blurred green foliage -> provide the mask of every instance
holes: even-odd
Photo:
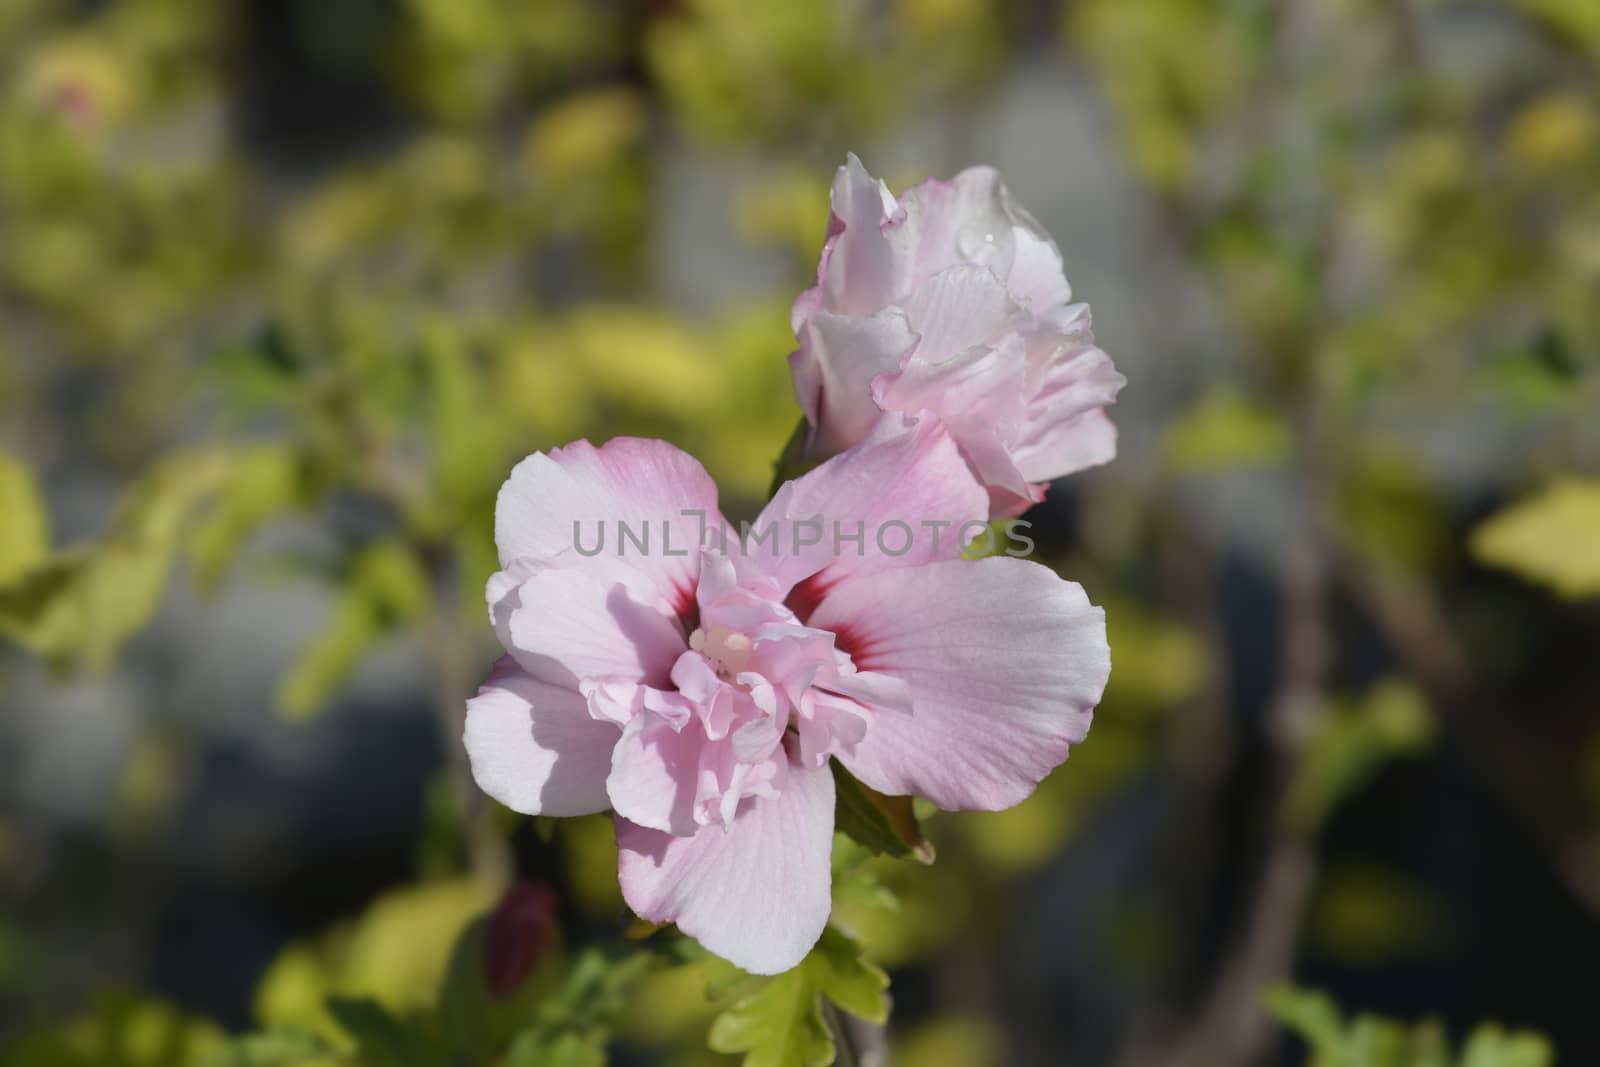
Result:
[[[184,1016],[179,1010],[161,1001],[124,994],[106,994],[82,1018],[30,1035],[0,1057],[5,1067],[201,1067],[218,1062],[226,1047],[226,1038],[217,1026]]]
[[[1542,584],[1569,598],[1600,595],[1600,483],[1566,479],[1493,517],[1474,530],[1471,549],[1482,562],[1505,568]]]
[[[1433,721],[1423,697],[1410,683],[1392,679],[1379,682],[1361,700],[1340,702],[1318,716],[1307,741],[1307,751],[1286,791],[1282,816],[1290,826],[1303,832],[1313,832],[1348,794],[1359,788],[1372,773],[1395,757],[1418,753],[1431,743],[1434,735]]]
[[[1493,1024],[1483,1024],[1469,1034],[1457,1053],[1453,1054],[1443,1028],[1427,1021],[1414,1026],[1370,1015],[1360,1015],[1348,1021],[1325,995],[1282,986],[1268,993],[1267,1002],[1272,1012],[1306,1043],[1312,1053],[1308,1067],[1550,1067],[1554,1062],[1553,1052],[1544,1038],[1524,1032],[1509,1032]]]
[[[373,130],[349,146],[318,143],[315,100],[260,78],[244,0],[0,0],[0,635],[64,670],[106,668],[155,614],[175,572],[208,591],[294,574],[327,591],[327,616],[277,682],[277,709],[296,721],[328,709],[372,652],[407,635],[426,651],[448,717],[493,653],[481,612],[496,488],[516,458],[584,435],[660,434],[702,458],[736,511],[758,505],[796,418],[785,369],[789,299],[807,283],[824,230],[828,173],[846,148],[893,141],[906,123],[972,104],[1019,60],[1041,57],[1037,20],[1048,19],[1109,110],[1131,170],[1237,352],[1224,382],[1195,389],[1162,434],[1149,501],[1115,479],[1084,481],[1086,555],[1057,561],[1106,605],[1117,667],[1089,743],[1017,809],[976,816],[857,804],[855,834],[835,847],[835,926],[800,969],[770,981],[737,976],[670,937],[558,949],[509,1001],[482,988],[482,917],[504,889],[507,819],[474,805],[448,776],[430,796],[420,884],[393,888],[323,936],[288,946],[261,978],[257,1033],[232,1038],[153,999],[109,994],[76,1019],[21,1037],[0,1065],[485,1062],[592,1067],[617,1038],[665,1051],[673,1063],[824,1064],[835,1056],[830,1013],[885,1018],[884,971],[936,960],[969,931],[1004,922],[989,902],[1060,855],[1097,811],[1152,771],[1194,759],[1184,725],[1223,698],[1215,616],[1153,592],[1151,556],[1172,516],[1161,491],[1229,472],[1286,474],[1307,496],[1303,542],[1398,589],[1429,588],[1473,558],[1577,599],[1600,591],[1595,411],[1600,404],[1600,110],[1591,68],[1600,53],[1600,8],[1588,0],[1516,0],[1492,7],[1499,51],[1459,64],[1421,28],[1430,17],[1475,8],[1464,0],[1282,4],[1258,0],[1094,0],[1029,6],[950,0],[598,3],[587,0],[409,0],[396,4],[282,4],[308,81],[369,92]],[[1272,832],[1308,843],[1394,759],[1421,754],[1445,726],[1426,679],[1400,674],[1305,703]],[[663,296],[650,264],[669,160],[688,150],[728,175],[728,230],[789,257],[791,275],[771,292],[692,316]],[[1317,1067],[1540,1067],[1550,1056],[1540,1039],[1483,1028],[1453,1056],[1438,1029],[1341,1016],[1323,997],[1279,991],[1272,1009],[1309,1044]],[[1358,967],[1427,948],[1431,897],[1385,868],[1333,864],[1308,903],[1307,941]],[[1445,482],[1413,427],[1466,405],[1516,430],[1512,488],[1546,485],[1457,539]],[[616,925],[615,843],[609,819],[594,816],[549,831],[567,905],[589,923]],[[993,1021],[965,1016],[916,1023],[896,1040],[911,1067],[1008,1062]],[[157,735],[133,750],[121,818],[160,819],[183,743]],[[1171,934],[1135,903],[1106,923],[1112,956],[1165,960]],[[86,473],[120,497],[86,537],[81,515],[52,515],[58,483]],[[37,948],[0,926],[0,989],[35,964]],[[1578,771],[1600,798],[1600,737]],[[0,822],[0,870],[21,866]]]

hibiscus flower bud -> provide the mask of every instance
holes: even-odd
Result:
[[[791,322],[800,347],[790,357],[796,393],[810,425],[805,451],[812,459],[831,456],[862,440],[882,412],[931,411],[941,416],[988,494],[995,517],[1016,515],[1043,497],[1045,482],[1113,459],[1117,433],[1105,410],[1125,382],[1092,338],[1088,305],[1073,302],[1057,245],[1010,194],[993,167],[972,167],[947,180],[924,181],[897,199],[851,155],[834,180],[829,233],[821,254],[817,284],[795,300]]]
[[[489,993],[497,999],[505,999],[516,993],[534,970],[555,937],[558,900],[554,891],[546,885],[522,882],[512,885],[484,924],[484,980]]]

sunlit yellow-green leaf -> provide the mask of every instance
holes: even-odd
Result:
[[[697,960],[684,965],[661,970],[643,980],[637,990],[635,1001],[623,1020],[629,1036],[654,1046],[688,1041],[700,1042],[717,1010],[716,1003],[706,994],[711,965],[709,960]]]
[[[0,1067],[209,1067],[226,1048],[225,1038],[220,1028],[204,1020],[192,1018],[162,1000],[126,994],[108,994],[100,997],[86,1014],[28,1035],[0,1054]]]
[[[614,820],[606,815],[597,814],[578,818],[559,820],[554,832],[562,853],[564,868],[577,905],[592,917],[615,915],[624,907],[617,880],[617,849]]]
[[[1530,103],[1518,112],[1507,133],[1506,150],[1511,161],[1537,172],[1544,171],[1570,163],[1595,149],[1596,117],[1594,106],[1578,93],[1562,92],[1545,95]]]
[[[563,179],[582,175],[605,163],[639,137],[645,126],[646,114],[643,100],[633,91],[619,86],[577,94],[566,98],[540,116],[529,131],[526,149],[529,163],[537,174]]]
[[[460,878],[392,890],[374,901],[360,917],[313,940],[296,943],[285,949],[266,972],[256,992],[255,1011],[262,1024],[304,1026],[332,1036],[339,1032],[324,1008],[327,996],[369,997],[388,1010],[401,1011],[431,1004],[450,960],[452,949],[466,924],[492,907],[500,889],[488,881]]]
[[[0,451],[0,587],[5,585],[43,559],[49,548],[49,520],[46,508],[31,470],[19,460],[4,451]]]
[[[22,575],[0,589],[0,632],[42,656],[104,668],[121,644],[141,628],[155,611],[165,586],[184,523],[194,509],[220,486],[230,468],[229,456],[219,452],[195,452],[170,457],[145,475],[123,499],[106,535],[100,541],[59,551],[37,562]]]
[[[1600,9],[1585,0],[1515,0],[1515,5],[1546,22],[1559,33],[1592,50],[1600,51]]]
[[[994,1021],[978,1017],[941,1017],[910,1028],[908,1032],[897,1036],[894,1045],[894,1062],[901,1067],[948,1067],[958,1064],[962,1067],[999,1067],[1006,1062],[1004,1035]]]
[[[1132,670],[1113,670],[1105,698],[1112,707],[1121,708],[1124,703],[1141,708],[1166,709],[1193,695],[1205,681],[1209,669],[1201,643],[1195,634],[1176,621],[1153,614],[1131,601],[1105,601],[1108,642],[1115,651],[1117,662],[1138,665]]]
[[[810,169],[796,168],[766,175],[741,189],[735,204],[735,217],[741,233],[746,239],[757,242],[770,241],[778,242],[807,258],[815,257],[825,236],[825,224],[829,209],[827,177]]]
[[[1471,542],[1472,555],[1485,564],[1509,570],[1526,579],[1547,586],[1563,597],[1576,598],[1600,594],[1600,481],[1565,479],[1489,518],[1473,531]]]
[[[1168,427],[1162,443],[1163,458],[1170,470],[1185,474],[1279,464],[1289,457],[1293,443],[1291,430],[1281,415],[1229,389],[1220,389],[1206,396]]]

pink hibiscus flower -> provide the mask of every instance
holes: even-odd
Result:
[[[949,180],[927,180],[896,198],[851,155],[834,180],[829,233],[819,264],[817,285],[796,299],[791,320],[800,347],[790,358],[796,394],[811,427],[806,448],[813,457],[832,455],[862,439],[882,411],[930,410],[942,416],[990,496],[994,516],[1015,515],[1043,497],[1046,481],[1113,459],[1117,432],[1105,412],[1125,381],[1092,338],[1088,305],[1073,303],[1058,248],[1036,221],[1014,201],[993,167],[970,167]]]
[[[922,795],[945,809],[999,809],[1017,804],[1083,739],[1110,671],[1102,614],[1076,585],[1033,562],[1012,558],[961,561],[959,526],[987,517],[988,498],[939,420],[931,416],[887,416],[858,445],[781,489],[750,530],[770,537],[741,545],[718,514],[716,487],[696,460],[664,442],[619,437],[597,448],[584,441],[522,461],[499,493],[495,529],[503,568],[488,584],[491,617],[506,653],[468,707],[464,741],[482,789],[518,812],[563,816],[615,810],[623,895],[638,915],[677,925],[711,951],[754,973],[778,973],[798,963],[821,934],[831,909],[830,863],[835,801],[830,756],[879,792]],[[621,536],[599,545],[600,526]]]

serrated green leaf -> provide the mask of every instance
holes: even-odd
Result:
[[[733,1054],[745,1053],[744,1067],[825,1067],[834,1060],[834,1046],[823,1022],[817,996],[804,974],[803,965],[771,980],[759,990],[718,1016],[710,1029],[709,1044],[714,1051]]]
[[[891,912],[898,911],[900,904],[899,897],[882,882],[875,873],[864,867],[858,867],[845,874],[835,877],[833,895],[836,904],[851,907],[874,909]]]
[[[1525,579],[1545,585],[1561,596],[1574,599],[1600,594],[1600,481],[1565,479],[1495,515],[1478,526],[1471,536],[1471,552],[1482,563],[1512,571]]]
[[[834,1041],[822,1019],[822,996],[854,1015],[872,1022],[883,1023],[888,1016],[887,974],[862,958],[860,945],[830,926],[800,965],[771,979],[718,1016],[710,1030],[709,1043],[713,1051],[744,1054],[744,1067],[825,1067],[835,1059]]]
[[[829,927],[807,958],[808,970],[818,991],[846,1011],[869,1022],[882,1024],[887,1021],[889,1006],[885,993],[889,983],[886,973],[866,960],[858,943],[835,928]]]

